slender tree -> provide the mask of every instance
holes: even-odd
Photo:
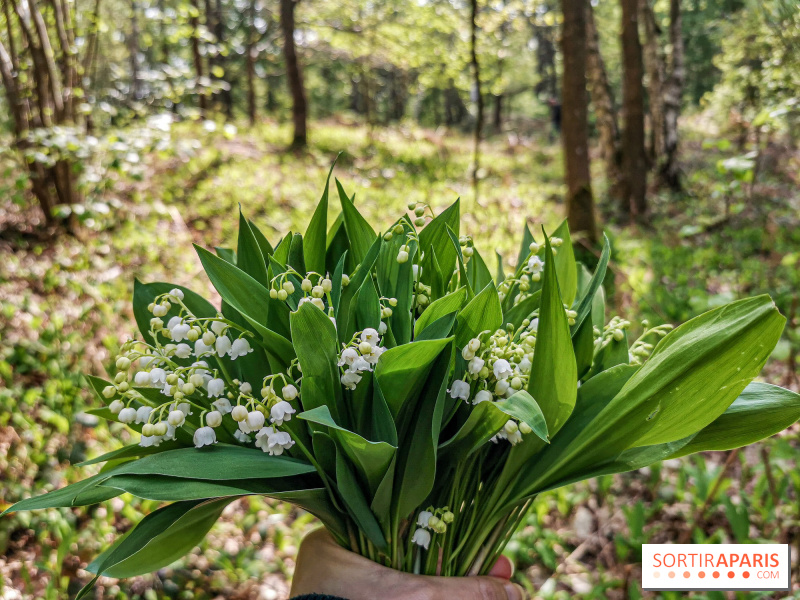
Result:
[[[246,64],[247,92],[247,112],[249,121],[252,126],[256,123],[257,114],[255,88],[255,65],[257,56],[255,45],[257,38],[257,33],[255,24],[257,5],[257,0],[250,0],[247,16],[247,26],[245,54]]]
[[[131,65],[131,96],[134,101],[141,99],[141,86],[139,57],[140,53],[138,14],[138,5],[136,0],[131,0],[131,31],[128,40],[128,45],[129,57]]]
[[[204,116],[207,109],[207,101],[204,88],[204,83],[205,79],[203,59],[200,50],[200,20],[199,22],[200,10],[198,0],[190,0],[191,4],[190,18],[192,57],[195,71],[196,87],[198,91],[198,107]]]
[[[608,197],[618,202],[623,192],[622,155],[620,134],[617,116],[618,108],[599,46],[599,37],[591,4],[587,2],[587,70],[591,100],[594,109],[601,153],[606,166],[606,180],[608,184]]]
[[[660,170],[661,179],[675,191],[680,191],[682,187],[678,159],[678,119],[680,114],[685,74],[681,10],[680,0],[670,0],[670,18],[669,33],[671,49],[669,72],[665,87],[665,145],[664,160]]]
[[[665,129],[664,104],[664,59],[662,53],[660,41],[661,31],[657,23],[654,12],[649,0],[640,0],[640,10],[644,28],[644,62],[648,80],[648,102],[651,130],[651,143],[650,148],[651,164],[656,165],[662,162],[665,149],[664,139]]]
[[[470,44],[470,61],[473,77],[473,88],[476,100],[476,118],[474,132],[473,165],[472,177],[473,189],[476,202],[478,202],[478,196],[480,153],[480,145],[484,119],[484,104],[480,76],[480,66],[477,53],[477,24],[478,0],[471,0],[470,33],[471,31]]]
[[[622,8],[622,32],[621,36],[623,65],[623,107],[625,122],[622,139],[623,157],[623,167],[625,179],[624,195],[620,205],[621,213],[633,220],[642,221],[646,218],[647,209],[646,198],[647,174],[647,160],[645,149],[643,74],[642,51],[639,35],[638,0],[621,0]]]
[[[566,203],[568,220],[571,231],[585,235],[592,244],[598,240],[593,195],[591,185],[588,145],[588,101],[586,85],[586,57],[587,53],[586,32],[586,0],[562,0],[563,26],[561,41],[563,61],[562,92],[562,137],[567,189]]]
[[[307,104],[301,68],[297,54],[294,36],[295,32],[295,0],[280,0],[280,21],[283,34],[283,49],[288,83],[292,98],[292,112],[294,129],[291,147],[296,149],[303,148],[307,145]]]

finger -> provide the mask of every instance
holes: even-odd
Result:
[[[507,580],[511,578],[514,572],[514,565],[508,557],[501,555],[488,573],[491,576]]]
[[[454,598],[461,600],[525,600],[525,592],[521,587],[506,580],[487,576],[479,577],[460,577],[456,578],[444,577],[438,577],[434,583],[438,584],[440,593],[432,597],[450,600]]]

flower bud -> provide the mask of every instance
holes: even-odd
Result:
[[[246,418],[247,420],[248,412],[245,406],[238,405],[233,408],[231,415],[234,420],[238,422],[243,422]]]
[[[155,431],[155,427],[153,424],[149,423],[145,423],[142,427],[141,434],[146,437],[149,437],[154,435]]]
[[[131,361],[126,357],[122,356],[116,359],[116,365],[117,369],[121,370],[125,370],[129,369],[131,365]]]
[[[185,416],[183,412],[179,410],[173,410],[168,414],[167,422],[174,427],[179,427],[183,425],[185,421]]]
[[[196,389],[194,385],[190,382],[185,384],[184,384],[181,389],[182,393],[186,395],[190,395],[194,393]]]
[[[288,294],[286,290],[284,289],[280,289],[277,294],[278,298],[280,301],[284,301],[288,298]]]
[[[428,521],[428,525],[431,529],[436,530],[439,523],[441,522],[439,518],[435,516],[431,516],[429,520]]]
[[[117,387],[117,390],[122,393],[127,392],[130,388],[130,387],[127,381],[122,381],[124,382],[119,383]]]
[[[397,262],[401,264],[403,264],[407,262],[409,258],[408,252],[404,251],[400,251],[397,256]]]
[[[407,206],[408,210],[411,211],[415,209],[417,203],[415,202],[409,202]]]
[[[121,372],[117,373],[113,381],[117,384],[127,380],[127,374],[124,372]]]
[[[331,292],[332,288],[332,281],[328,278],[326,278],[322,280],[321,286],[324,292],[327,293]]]
[[[474,253],[474,249],[471,247],[467,247],[462,250],[463,257],[467,258],[471,258],[472,257]]]
[[[193,328],[187,332],[186,336],[187,338],[190,342],[194,342],[198,340],[200,336],[197,330]]]
[[[111,402],[109,406],[109,410],[110,410],[112,414],[118,415],[123,408],[124,410],[124,403],[118,399]]]
[[[311,295],[315,298],[321,298],[323,297],[325,293],[323,287],[320,285],[318,285],[313,287],[311,291]]]
[[[383,235],[383,239],[388,242],[389,241],[391,241],[393,234],[390,230]]]
[[[301,283],[301,290],[304,292],[309,292],[311,291],[313,286],[312,283],[308,278],[304,278]]]
[[[159,423],[155,424],[154,429],[154,434],[158,436],[162,436],[166,435],[168,428],[168,424],[164,421],[160,421]]]
[[[293,400],[298,396],[298,392],[295,386],[291,384],[288,384],[282,388],[282,395],[284,399],[289,401]]]
[[[526,423],[524,422],[520,422],[518,428],[519,426],[519,431],[523,434],[530,434],[532,431],[531,427]]]
[[[393,312],[391,308],[389,307],[384,307],[382,310],[382,317],[384,318],[388,318],[392,316]]]
[[[130,407],[126,407],[121,410],[118,414],[118,418],[120,422],[126,424],[133,423],[136,418],[136,409]]]
[[[214,410],[206,414],[205,420],[207,425],[211,427],[217,427],[221,425],[222,421],[222,414],[218,411]]]
[[[619,342],[623,340],[624,336],[624,332],[620,329],[615,329],[612,334],[613,337],[615,341]]]
[[[320,310],[324,310],[324,303],[321,298],[312,298],[311,303],[315,306]]]
[[[166,383],[170,385],[175,385],[178,381],[178,376],[174,373],[170,373],[166,378]]]
[[[425,221],[424,217],[419,217],[414,220],[415,227],[422,227],[425,225]]]
[[[372,351],[372,346],[369,342],[365,341],[361,341],[363,342],[360,342],[358,348],[362,355],[365,354],[370,354]]]
[[[342,285],[343,287],[347,287],[349,285],[350,281],[350,279],[348,275],[347,274],[343,274],[342,277]]]
[[[425,209],[423,206],[419,206],[414,209],[414,212],[417,217],[421,217],[424,215]]]
[[[442,518],[443,521],[448,524],[452,523],[454,520],[454,515],[451,511],[447,511],[443,513]]]
[[[534,254],[538,253],[540,249],[540,245],[535,242],[532,242],[529,246],[529,250]]]
[[[518,377],[513,377],[511,380],[510,385],[512,389],[516,390],[520,390],[522,387],[522,380]]]
[[[155,304],[153,303],[149,303],[147,307],[148,312],[153,313],[155,306]]]
[[[519,427],[515,421],[511,420],[508,420],[504,426],[504,431],[505,429],[506,434],[510,435],[515,433],[518,431]]]
[[[278,292],[276,289],[272,288],[271,288],[269,294],[270,292],[270,298],[275,299],[279,298],[278,297]]]
[[[293,294],[295,290],[294,286],[292,282],[287,280],[283,283],[282,288],[287,294]]]

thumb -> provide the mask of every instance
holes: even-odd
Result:
[[[480,577],[436,578],[446,580],[442,582],[445,594],[442,598],[457,598],[461,600],[524,600],[526,596],[522,587],[509,581],[489,576],[478,576]]]
[[[514,564],[509,558],[503,555],[501,555],[488,573],[491,576],[508,580],[513,576],[514,570]]]

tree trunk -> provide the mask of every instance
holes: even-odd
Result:
[[[207,109],[207,99],[203,88],[204,72],[203,60],[200,51],[200,45],[199,16],[200,12],[198,0],[191,0],[191,5],[194,10],[191,12],[190,25],[192,30],[191,37],[193,63],[195,70],[195,75],[197,82],[196,86],[198,90],[198,105],[201,115],[205,116]]]
[[[503,99],[503,95],[502,94],[496,95],[494,97],[493,125],[495,130],[499,132],[502,128],[502,117]]]
[[[633,220],[644,221],[647,213],[646,194],[647,161],[645,147],[642,49],[639,37],[638,12],[638,0],[621,0],[622,8],[622,30],[623,86],[623,106],[625,122],[623,134],[623,166],[625,178],[625,196],[620,206],[622,214]]]
[[[608,187],[608,197],[619,203],[623,189],[622,160],[621,142],[617,114],[618,110],[607,74],[606,67],[599,48],[599,38],[594,18],[594,12],[590,3],[587,3],[586,23],[587,27],[587,70],[591,99],[594,109],[601,153],[606,166],[606,175]]]
[[[128,47],[131,69],[131,94],[132,100],[137,101],[141,98],[139,59],[140,46],[139,41],[138,10],[137,0],[131,0],[131,32],[128,41]]]
[[[478,4],[477,0],[471,0],[471,6],[470,29],[471,34],[470,41],[471,64],[473,76],[473,83],[476,102],[476,117],[474,133],[473,162],[472,181],[476,204],[478,201],[478,184],[480,156],[480,146],[484,117],[484,105],[480,77],[480,67],[477,55],[477,21]]]
[[[562,139],[567,189],[566,203],[568,223],[572,232],[585,235],[591,243],[597,242],[597,232],[594,207],[594,202],[591,185],[588,145],[588,101],[586,89],[586,57],[587,53],[586,34],[586,0],[562,0],[563,26],[561,42],[563,61],[562,92],[562,106],[563,116]]]
[[[660,35],[660,30],[656,22],[654,13],[649,0],[640,0],[640,8],[645,32],[644,61],[649,83],[648,96],[651,127],[651,161],[653,165],[660,164],[663,158],[665,146],[664,141],[664,60],[661,52]]]
[[[256,30],[255,26],[256,10],[256,0],[251,0],[249,5],[248,14],[248,23],[246,53],[247,100],[248,112],[248,118],[251,125],[255,124],[257,116],[256,100],[255,95],[255,69],[256,57],[255,50]]]
[[[684,51],[682,31],[680,0],[670,0],[670,22],[669,31],[672,50],[669,75],[665,87],[665,148],[664,159],[660,172],[663,182],[676,191],[681,191],[682,187],[680,170],[678,164],[678,120],[680,113],[685,74],[684,65]]]
[[[233,101],[230,81],[228,80],[227,63],[223,54],[217,54],[215,63],[223,69],[223,75],[215,78],[222,82],[222,88],[219,93],[226,117],[230,119],[233,117]],[[226,33],[221,0],[216,0],[214,7],[214,33],[217,45],[221,47],[225,44]]]
[[[292,148],[304,148],[307,144],[307,105],[301,68],[298,60],[294,38],[295,26],[294,12],[295,8],[295,0],[280,0],[280,20],[283,33],[283,49],[286,66],[287,78],[292,98],[292,112],[294,128]]]

